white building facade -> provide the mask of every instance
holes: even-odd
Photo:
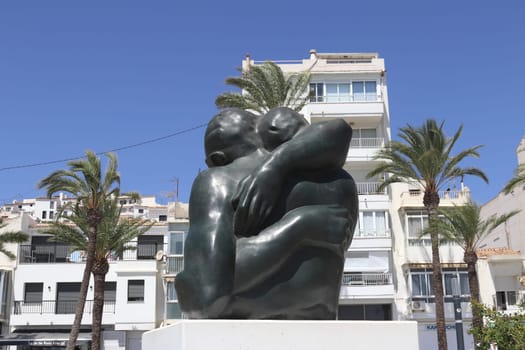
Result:
[[[0,341],[0,345],[10,344],[21,349],[30,349],[45,345],[53,346],[57,349],[64,347],[74,319],[75,308],[79,297],[80,283],[85,265],[84,252],[74,250],[67,244],[52,242],[49,235],[42,233],[58,210],[70,200],[61,195],[55,198],[30,200],[4,205],[0,212],[10,225],[5,229],[24,231],[30,235],[29,242],[10,248],[17,256],[16,260],[3,263],[6,258],[1,257],[0,289],[3,303],[2,315],[3,335],[12,334]],[[102,349],[140,350],[142,333],[160,326],[165,318],[166,310],[166,282],[163,278],[166,268],[165,253],[169,247],[168,222],[169,205],[156,204],[155,197],[146,196],[137,201],[124,197],[119,198],[123,207],[122,216],[147,219],[155,224],[145,233],[128,244],[136,248],[125,252],[120,256],[110,256],[110,269],[106,276],[105,295],[102,324]],[[83,350],[89,347],[91,326],[93,294],[93,280],[91,279],[78,343]],[[187,205],[177,204],[179,214],[187,209]]]
[[[491,200],[483,205],[481,212],[482,219],[486,219],[493,215],[500,215],[514,211],[520,211],[497,228],[481,242],[477,267],[480,278],[480,285],[481,301],[485,304],[495,307],[500,311],[509,312],[517,312],[525,302],[525,191],[521,185],[508,194],[501,192]],[[516,150],[518,166],[525,166],[525,136],[523,136]]]
[[[309,91],[309,102],[301,112],[312,123],[337,118],[345,120],[354,130],[345,168],[356,180],[359,196],[359,221],[352,244],[347,252],[340,298],[339,319],[364,320],[414,320],[418,322],[421,349],[437,347],[433,292],[431,284],[431,259],[429,239],[420,239],[420,232],[428,223],[427,215],[423,206],[423,193],[418,185],[396,184],[389,187],[388,191],[377,191],[380,178],[368,179],[365,175],[377,165],[374,155],[391,140],[389,103],[384,60],[374,53],[321,53],[311,50],[309,58],[293,62],[287,61],[283,63],[276,61],[285,73],[309,71],[311,75]],[[461,287],[463,315],[467,323],[471,317],[466,267],[463,261],[463,250],[458,246],[449,243],[440,248],[444,276],[446,317],[449,349],[456,349],[456,341],[452,300],[452,283],[457,279]],[[464,203],[469,199],[469,190],[461,183],[451,184],[449,189],[441,193],[441,207]],[[466,349],[473,349],[472,337],[466,333],[468,325],[465,329]],[[243,62],[243,67],[263,63],[254,61],[249,56]]]

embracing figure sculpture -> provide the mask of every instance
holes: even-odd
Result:
[[[335,319],[346,251],[351,242],[358,214],[358,200],[356,187],[352,178],[343,168],[352,134],[351,126],[339,119],[309,125],[301,115],[288,108],[274,108],[261,118],[238,108],[223,109],[209,123],[205,137],[206,162],[210,168],[199,174],[193,185],[190,198],[190,226],[184,250],[184,270],[176,276],[175,285],[181,310],[191,318],[290,319]]]

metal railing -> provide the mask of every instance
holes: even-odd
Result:
[[[383,138],[352,138],[350,145],[350,148],[380,148],[384,145],[384,141]]]
[[[24,245],[20,245],[18,258],[20,264],[47,263],[84,263],[86,258],[84,251],[75,251],[70,245],[35,245],[28,244]],[[126,260],[152,260],[156,258],[156,253],[160,250],[165,250],[167,244],[155,243],[140,243],[136,245],[132,245],[137,249],[127,250],[119,256],[111,254],[108,258],[109,261]]]
[[[183,255],[172,255],[166,257],[166,274],[174,274],[178,273],[183,270],[184,264],[184,259]]]
[[[342,285],[347,286],[370,286],[387,285],[392,284],[392,273],[372,273],[362,274],[358,273],[344,272],[343,275]]]
[[[390,237],[390,230],[376,231],[369,231],[359,230],[355,232],[354,237],[355,238],[386,238]]]
[[[439,198],[442,199],[456,199],[464,197],[469,195],[469,191],[451,190],[446,190],[444,191],[438,191]],[[419,197],[424,195],[424,191],[419,189],[412,189],[407,192],[403,192],[401,196]]]
[[[26,314],[74,314],[78,303],[78,301],[44,300],[40,302],[36,302],[14,301],[13,314],[17,315]],[[115,300],[104,300],[103,313],[115,313]],[[92,312],[93,300],[86,300],[84,307],[84,313],[89,314]]]
[[[356,183],[358,194],[362,195],[381,194],[386,194],[386,188],[380,191],[378,189],[381,183],[377,182],[358,182]]]
[[[382,102],[382,98],[374,94],[361,96],[347,95],[321,95],[323,96],[317,95],[309,95],[308,99],[310,103],[369,103]]]

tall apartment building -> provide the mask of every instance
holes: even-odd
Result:
[[[437,343],[433,293],[431,283],[431,259],[429,239],[420,239],[420,233],[428,221],[423,205],[423,193],[417,184],[395,184],[386,191],[378,191],[378,185],[381,179],[367,179],[366,174],[377,165],[374,155],[391,140],[389,103],[384,60],[375,53],[321,53],[311,50],[309,58],[295,61],[276,62],[285,73],[309,71],[311,75],[309,90],[309,102],[302,111],[307,120],[312,123],[337,118],[344,120],[353,127],[353,135],[345,167],[357,183],[359,198],[359,221],[352,244],[347,252],[340,298],[339,319],[362,320],[414,320],[418,322],[421,348],[435,348]],[[463,307],[463,316],[468,320],[471,316],[468,304],[469,294],[462,248],[449,243],[440,248],[443,265],[448,336],[450,349],[455,349],[454,316],[452,305],[452,283],[457,279],[461,288]],[[451,184],[450,189],[441,193],[441,206],[465,203],[469,197],[468,189],[461,183]],[[247,56],[243,63],[244,69],[253,64],[262,64]],[[472,347],[472,337],[466,334],[467,343]]]
[[[59,209],[72,199],[61,195],[51,199],[45,198],[30,199],[0,206],[0,214],[9,225],[6,230],[22,230],[30,235],[29,242],[8,248],[18,256],[13,262],[0,254],[0,286],[2,334],[5,338],[0,340],[0,345],[11,345],[22,349],[39,348],[52,345],[54,349],[64,348],[73,321],[80,288],[80,283],[85,265],[85,257],[82,251],[74,251],[69,245],[50,241],[50,236],[42,233]],[[168,269],[171,259],[170,250],[177,251],[177,233],[169,231],[187,227],[187,204],[173,203],[158,205],[153,196],[144,196],[138,201],[123,197],[119,198],[123,208],[121,216],[147,219],[155,223],[150,230],[128,244],[136,248],[118,256],[110,256],[110,268],[106,278],[102,325],[103,349],[140,349],[142,333],[160,326],[171,309],[167,292],[170,288]],[[93,297],[93,280],[91,280],[78,343],[82,349],[87,349],[90,343],[91,317],[91,308]]]

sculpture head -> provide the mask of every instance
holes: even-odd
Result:
[[[206,164],[211,167],[227,165],[236,159],[247,155],[262,147],[262,143],[260,138],[256,132],[256,122],[257,118],[254,114],[238,108],[228,108],[221,111],[210,121],[206,130],[205,137]]]
[[[260,118],[257,124],[257,132],[260,136],[266,150],[271,151],[280,145],[289,140],[301,129],[308,124],[305,118],[299,113],[287,107],[278,107],[272,109],[266,114]]]

